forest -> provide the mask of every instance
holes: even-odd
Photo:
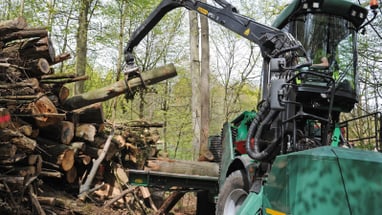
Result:
[[[129,95],[123,95],[102,102],[103,113],[108,125],[127,125],[136,123],[158,125],[156,136],[158,150],[168,158],[172,159],[196,161],[203,152],[210,136],[220,135],[224,123],[232,120],[244,111],[257,110],[257,106],[261,99],[261,77],[262,57],[259,49],[256,45],[234,33],[186,9],[177,9],[165,16],[134,50],[135,64],[141,72],[152,71],[165,65],[173,64],[176,68],[177,76],[135,91]],[[142,23],[161,0],[31,0],[2,0],[0,4],[0,21],[13,20],[23,16],[30,28],[46,28],[56,53],[70,56],[52,66],[57,75],[76,74],[76,78],[87,76],[86,80],[77,80],[66,85],[71,97],[108,86],[124,78],[124,72],[127,66],[125,61],[124,50],[131,35]],[[359,95],[358,102],[350,113],[341,115],[342,121],[380,111],[382,99],[381,79],[382,71],[382,9],[377,8],[378,16],[358,34],[358,89]],[[240,13],[253,18],[258,22],[270,26],[283,9],[291,2],[287,0],[230,0]],[[368,128],[373,126],[368,120],[353,125],[349,135],[354,137],[373,136],[374,131]],[[366,140],[358,143],[359,147],[373,150],[376,143]],[[350,0],[366,7],[370,1],[362,0]],[[216,4],[211,0],[207,0],[211,4]],[[373,16],[369,12],[369,20]]]
[[[70,53],[72,58],[55,67],[55,71],[65,73],[75,72],[82,75],[88,75],[90,80],[74,84],[72,93],[80,93],[105,86],[119,79],[124,66],[123,51],[130,34],[137,28],[160,1],[156,0],[126,1],[98,0],[75,1],[10,0],[1,2],[1,20],[7,20],[20,16],[25,17],[30,26],[47,27],[57,53]],[[193,89],[192,85],[193,75],[190,71],[190,29],[188,11],[184,9],[178,9],[167,15],[139,45],[136,50],[136,65],[143,71],[168,63],[175,63],[179,76],[135,94],[134,100],[126,101],[122,96],[117,99],[115,118],[122,121],[137,120],[145,120],[151,122],[163,122],[166,126],[162,130],[163,150],[168,152],[171,158],[191,160],[196,159],[198,151],[193,145],[193,118],[191,104]],[[256,45],[221,27],[210,22],[209,40],[210,58],[209,88],[210,92],[209,135],[219,135],[223,122],[231,120],[242,111],[255,109],[260,96],[259,88],[261,63],[262,59]],[[379,110],[381,91],[379,85],[381,61],[381,25],[380,16],[359,36],[359,85],[360,100],[350,115],[354,117]],[[241,0],[232,2],[241,13],[253,18],[259,22],[270,25],[280,11],[287,5],[289,1],[249,1]],[[103,102],[106,119],[112,116],[112,101]],[[353,0],[355,3],[366,4],[369,2]]]

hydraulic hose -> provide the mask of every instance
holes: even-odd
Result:
[[[269,102],[265,101],[260,108],[258,113],[255,118],[252,122],[248,130],[248,135],[246,141],[246,150],[248,154],[252,159],[257,160],[264,160],[269,159],[272,154],[275,147],[278,143],[280,138],[276,131],[273,139],[268,146],[264,150],[260,151],[260,147],[259,145],[261,136],[266,125],[269,125],[278,115],[280,111],[270,110],[270,106]],[[252,150],[251,144],[251,140],[254,136],[254,147]]]

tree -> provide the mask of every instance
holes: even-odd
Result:
[[[193,11],[189,11],[190,33],[190,68],[192,85],[191,87],[192,91],[191,106],[192,117],[193,133],[193,138],[192,143],[193,141],[194,153],[193,151],[194,158],[199,155],[200,143],[201,127],[200,122],[201,124],[200,117],[201,110],[200,93],[200,68],[199,45],[199,26],[198,17],[197,13]]]
[[[209,80],[210,72],[210,58],[209,35],[209,31],[208,18],[204,16],[200,16],[200,25],[201,31],[200,29],[201,45],[201,59],[200,90],[201,119],[200,123],[201,127],[200,136],[201,134],[200,141],[200,155],[205,157],[208,159],[213,159],[211,153],[208,148],[208,144],[210,115],[210,84]],[[204,3],[207,0],[203,0]]]
[[[91,10],[94,9],[98,2],[98,0],[82,0],[79,2],[80,6],[79,8],[78,29],[76,39],[77,40],[76,51],[76,71],[79,76],[86,75],[87,57],[87,53],[88,45],[87,47],[88,30],[90,19],[88,16],[92,16],[93,11]],[[75,94],[79,94],[84,92],[84,81],[79,81],[81,82],[76,82],[75,87]],[[93,2],[94,4],[93,8],[92,7]]]

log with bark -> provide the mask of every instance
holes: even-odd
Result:
[[[149,160],[148,163],[147,168],[150,170],[162,172],[174,173],[190,175],[209,176],[214,177],[218,177],[219,173],[219,165],[218,163],[206,162],[195,161],[175,160],[167,159],[163,160],[157,159],[155,160]]]
[[[67,99],[63,105],[66,110],[72,110],[87,106],[95,103],[105,101],[140,87],[147,85],[151,85],[170,78],[176,76],[176,71],[173,63],[165,66],[160,67],[141,73],[141,78],[137,77],[129,80],[121,80],[106,87],[88,92],[80,95],[77,95]]]

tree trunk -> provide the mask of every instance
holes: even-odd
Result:
[[[201,34],[201,67],[200,90],[200,95],[201,115],[200,120],[201,118],[200,126],[201,124],[200,139],[200,156],[205,158],[206,160],[213,161],[213,154],[209,151],[208,146],[209,127],[210,111],[210,101],[209,78],[210,70],[209,66],[210,62],[209,55],[210,57],[209,42],[209,33],[208,18],[204,16],[200,16]],[[206,0],[202,0],[202,2],[206,2]]]
[[[88,17],[92,0],[80,0],[79,16],[78,23],[78,29],[76,37],[77,42],[76,51],[76,71],[79,76],[82,76],[86,74],[87,56],[87,39],[89,20],[88,22]],[[81,81],[75,83],[75,94],[80,94],[84,92],[84,83],[85,82]]]
[[[200,63],[199,58],[200,60],[199,53],[199,28],[197,16],[198,16],[196,12],[190,10],[189,14],[190,26],[190,49],[191,57],[190,55],[191,63],[191,69],[192,93],[191,106],[192,118],[193,134],[194,134],[192,142],[194,151],[193,156],[194,160],[199,154],[200,144],[200,102]]]

